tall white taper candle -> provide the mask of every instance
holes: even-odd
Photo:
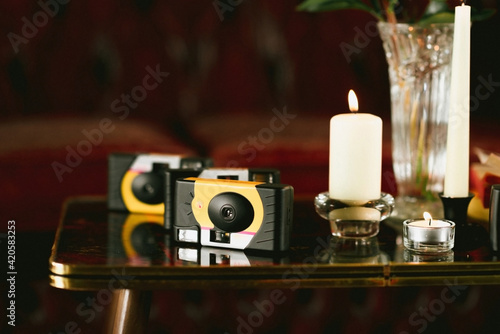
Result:
[[[469,192],[469,118],[470,60],[470,6],[463,5],[455,7],[454,36],[453,48],[452,69],[450,91],[450,104],[447,141],[446,168],[444,186],[444,196],[449,197],[467,197]]]

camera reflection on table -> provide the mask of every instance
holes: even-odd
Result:
[[[164,228],[163,215],[133,213],[115,212],[109,212],[108,217],[108,245],[107,250],[108,264],[122,264],[127,263],[133,265],[160,264],[170,264],[170,237]]]

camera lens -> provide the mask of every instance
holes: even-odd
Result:
[[[230,232],[239,232],[248,228],[254,220],[254,212],[253,207],[249,200],[243,196],[239,194],[231,192],[224,192],[213,197],[208,206],[208,212],[211,222],[218,228],[223,231]]]
[[[138,255],[152,258],[156,258],[160,257],[165,253],[163,253],[165,233],[163,227],[155,223],[147,222],[143,222],[135,227],[130,235],[130,241],[133,248],[137,253]]]
[[[229,221],[233,220],[235,216],[234,208],[230,205],[226,205],[221,208],[221,215],[224,220]]]
[[[158,174],[150,172],[137,175],[132,182],[132,191],[135,197],[139,200],[144,203],[151,204],[157,204],[162,203],[164,198],[163,181],[162,177]]]

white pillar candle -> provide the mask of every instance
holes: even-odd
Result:
[[[446,168],[444,186],[444,196],[449,197],[467,197],[469,192],[469,115],[470,61],[470,6],[463,5],[455,7],[454,35],[452,65],[451,83],[450,88],[450,104],[447,141]]]
[[[366,113],[357,113],[357,100],[353,92],[349,102],[352,113],[340,114],[331,118],[330,125],[330,157],[329,180],[329,194],[331,198],[347,202],[362,204],[368,201],[380,198],[381,192],[382,141],[382,120],[377,116]]]

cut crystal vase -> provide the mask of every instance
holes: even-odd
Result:
[[[378,26],[388,64],[391,103],[392,155],[397,191],[395,202],[395,211],[391,217],[401,220],[420,217],[426,210],[436,217],[443,217],[442,206],[438,194],[442,192],[445,170],[447,128],[448,122],[449,91],[451,75],[451,63],[453,44],[453,24],[434,24],[425,26],[379,22]]]

